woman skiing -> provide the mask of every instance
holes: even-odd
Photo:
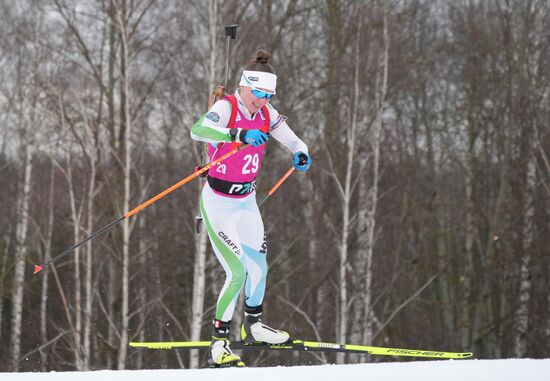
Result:
[[[246,342],[283,343],[290,339],[287,332],[269,327],[261,321],[262,307],[268,269],[266,258],[267,246],[262,219],[256,201],[255,180],[260,171],[265,144],[271,136],[287,147],[293,155],[293,165],[297,170],[306,171],[311,163],[307,147],[287,125],[285,116],[279,114],[269,103],[276,92],[277,77],[269,62],[270,54],[259,50],[255,59],[249,62],[242,72],[239,88],[234,95],[226,96],[214,103],[208,113],[193,126],[191,133],[193,139],[208,143],[208,151],[211,162],[243,143],[250,145],[210,168],[200,199],[200,208],[211,243],[217,257],[225,271],[226,279],[217,301],[212,336],[210,365],[215,366],[245,366],[240,358],[231,351],[228,338],[230,324],[240,290],[245,286],[245,315],[240,337]]]

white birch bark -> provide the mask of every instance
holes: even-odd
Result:
[[[519,302],[516,312],[515,347],[516,356],[521,358],[527,356],[527,351],[530,311],[529,307],[532,289],[531,276],[531,263],[533,236],[536,224],[534,219],[535,211],[535,196],[539,174],[537,170],[537,152],[540,145],[537,120],[533,120],[533,128],[530,132],[528,145],[529,149],[525,183],[524,209],[522,239],[522,246],[523,252],[520,273]],[[541,75],[541,59],[542,51],[538,48],[542,46],[541,39],[544,35],[545,27],[544,19],[548,14],[537,12],[534,7],[528,7],[533,18],[532,33],[528,37],[535,48],[526,58],[525,70],[528,72],[527,77],[531,79],[530,87],[537,90],[541,87],[537,80]],[[545,109],[544,100],[548,95],[548,90],[543,90],[545,96],[539,91],[534,92],[535,97],[539,99],[536,108]],[[543,155],[543,161],[547,157]]]
[[[92,266],[93,240],[90,240],[86,245],[85,261],[84,266],[84,298],[82,350],[82,370],[86,371],[89,370],[91,355],[90,349],[91,345],[92,306],[93,294],[93,273]],[[87,114],[83,104],[79,101],[84,124],[87,135],[86,141],[91,143],[88,146],[89,152],[85,153],[87,157],[89,166],[89,175],[87,195],[85,236],[90,236],[93,232],[93,220],[94,210],[93,206],[96,190],[97,147],[94,145],[95,139],[90,125],[88,121]]]
[[[201,333],[202,323],[204,319],[204,310],[206,267],[207,233],[203,222],[200,229],[199,234],[195,236],[195,259],[193,277],[193,288],[191,318],[190,329],[190,337],[191,341],[199,341],[201,337]],[[217,12],[218,0],[209,0],[208,5],[209,32],[210,42],[210,51],[208,79],[209,91],[214,89],[216,77],[217,43]],[[199,368],[199,350],[190,350],[190,368]],[[202,188],[202,182],[198,183],[199,198]]]
[[[81,305],[81,292],[80,269],[80,249],[76,248],[73,253],[74,261],[74,271],[73,275],[74,281],[74,307],[75,311],[74,322],[74,331],[72,332],[74,345],[73,351],[75,356],[75,366],[78,371],[82,370],[81,345],[82,312]],[[66,154],[66,166],[67,164],[66,174],[69,190],[69,202],[71,214],[71,218],[73,227],[73,241],[76,245],[80,240],[80,230],[81,210],[77,210],[75,191],[73,184],[72,173],[72,166],[69,151]]]
[[[340,255],[339,272],[340,284],[339,295],[338,340],[343,343],[347,342],[349,318],[347,269],[349,265],[348,254],[348,242],[351,226],[352,214],[350,210],[350,206],[351,200],[355,186],[352,182],[353,176],[353,166],[357,149],[356,144],[358,111],[360,95],[359,90],[360,48],[360,33],[363,22],[359,21],[356,37],[355,66],[353,96],[350,111],[350,125],[347,131],[347,137],[346,144],[347,152],[346,171],[344,181],[344,185],[340,187],[342,206],[342,229],[340,247]],[[344,353],[338,353],[336,359],[337,363],[344,363],[346,357]],[[361,13],[363,9],[361,5]]]
[[[374,336],[374,323],[376,319],[372,304],[373,297],[372,292],[373,271],[372,270],[375,240],[376,220],[376,215],[378,199],[378,188],[380,172],[379,168],[380,164],[380,146],[383,118],[385,110],[387,90],[388,76],[389,39],[387,25],[387,16],[384,14],[383,23],[383,45],[384,51],[382,61],[382,73],[381,84],[378,75],[377,82],[378,82],[376,96],[376,116],[373,128],[372,138],[369,139],[372,149],[372,183],[368,193],[368,203],[366,220],[367,228],[365,247],[366,247],[364,297],[363,305],[365,322],[363,336],[363,343],[372,343]]]
[[[48,216],[47,231],[44,240],[44,252],[43,263],[48,262],[51,256],[51,245],[53,232],[54,216],[54,201],[55,179],[55,167],[53,162],[50,175],[50,180],[48,202]],[[40,335],[42,343],[46,343],[48,341],[47,330],[47,313],[48,299],[49,271],[47,271],[42,275],[41,286],[40,319]],[[48,371],[48,359],[47,352],[40,348],[40,365],[42,371]]]
[[[80,248],[76,248],[73,253],[74,263],[73,283],[74,297],[74,302],[72,308],[67,299],[63,298],[66,315],[71,327],[72,350],[74,354],[74,365],[77,370],[83,370],[83,365],[81,347],[82,323],[82,308],[81,297],[82,293],[80,277]],[[66,166],[64,167],[51,156],[52,164],[56,166],[62,173],[67,183],[69,199],[70,219],[73,229],[73,241],[75,244],[80,241],[80,237],[81,221],[83,208],[82,204],[78,207],[76,201],[75,188],[73,184],[73,172],[71,160],[71,153],[68,149],[65,153]],[[61,130],[65,132],[65,115],[62,97],[59,97],[59,109]],[[74,310],[74,321],[71,315]],[[60,280],[56,279],[57,283]]]
[[[105,3],[106,8],[104,10],[107,14],[106,39],[108,46],[107,50],[108,62],[103,69],[103,58],[100,64],[95,64],[93,56],[93,47],[86,45],[86,36],[80,31],[86,28],[80,25],[74,15],[73,5],[55,1],[55,9],[66,23],[69,30],[75,39],[77,47],[102,93],[106,98],[108,113],[108,119],[107,128],[109,132],[109,143],[113,153],[117,148],[118,140],[115,135],[115,110],[114,91],[116,82],[115,75],[116,58],[118,49],[116,32],[115,17],[111,15],[116,5],[113,1]],[[81,305],[78,306],[84,318],[82,343],[83,369],[89,369],[90,353],[91,317],[93,293],[92,286],[92,266],[91,255],[93,248],[93,240],[86,245],[86,258],[84,266],[84,292],[85,297],[83,314]],[[115,283],[118,279],[117,267],[114,265],[115,261],[109,258],[110,263],[106,270],[108,274],[108,289],[112,291],[107,294],[107,313],[111,317],[116,290]],[[92,180],[88,188],[86,229],[86,233],[91,234],[93,227],[93,213],[91,213],[94,198],[89,195],[95,195],[96,183]],[[112,324],[108,324],[107,341],[109,346],[113,348],[116,335]],[[97,160],[96,152],[91,152],[89,158],[93,162],[89,179],[95,179],[95,175]],[[114,359],[108,354],[106,362],[106,368],[112,368]],[[108,79],[105,83],[102,75],[102,70],[106,71]],[[85,127],[89,130],[88,122],[86,120]],[[86,116],[86,112],[82,110],[82,117]],[[81,110],[85,108],[81,105]]]
[[[357,273],[355,286],[355,290],[358,294],[352,312],[352,331],[350,332],[349,341],[355,343],[364,343],[363,338],[363,333],[367,323],[364,304],[365,300],[365,282],[364,278],[366,274],[367,254],[368,254],[367,247],[367,211],[369,204],[369,196],[367,180],[367,176],[360,175],[361,179],[358,185],[358,208],[356,228],[357,240],[357,252],[354,267]],[[370,159],[367,157],[363,157],[365,167]]]
[[[195,258],[193,282],[192,311],[190,330],[190,341],[200,341],[202,323],[204,318],[203,314],[205,293],[205,270],[207,239],[206,229],[201,225],[200,233],[197,236],[195,242]],[[190,356],[190,368],[199,368],[199,350],[192,350]]]
[[[145,269],[148,257],[146,241],[143,236],[146,228],[146,214],[143,214],[138,221],[140,236],[138,245],[139,249],[139,257],[138,257],[140,269]],[[138,294],[139,304],[142,307],[146,305],[147,299],[147,294],[146,289],[151,286],[144,283],[140,285]],[[141,370],[143,362],[144,351],[137,351],[136,368]],[[145,323],[146,315],[144,308],[141,308],[139,314],[140,322]],[[138,336],[138,341],[145,341],[145,329],[142,329]],[[140,184],[142,184],[142,190],[145,183],[144,176],[140,175]]]
[[[32,172],[32,159],[34,151],[34,143],[30,135],[30,131],[25,131],[26,138],[24,150],[24,174],[21,198],[19,204],[19,218],[17,222],[16,233],[15,268],[14,267],[13,290],[11,301],[12,305],[11,334],[11,357],[14,372],[19,370],[19,359],[21,352],[21,331],[24,289],[25,257],[27,253],[27,240],[29,220],[29,209]]]
[[[129,211],[130,189],[131,151],[131,138],[132,124],[129,107],[130,89],[129,83],[130,79],[130,72],[128,45],[128,28],[126,16],[121,14],[121,10],[117,9],[117,18],[120,31],[122,46],[121,73],[121,78],[124,95],[124,103],[121,105],[124,110],[125,133],[124,140],[125,144],[124,169],[123,179],[124,183],[124,189],[123,208],[124,212]],[[121,314],[120,343],[118,353],[118,370],[125,369],[126,363],[128,342],[129,308],[129,258],[130,228],[129,219],[124,219],[122,229],[123,240],[122,245],[122,279]]]
[[[537,166],[535,153],[536,147],[535,139],[531,136],[529,145],[530,147],[529,157],[527,165],[525,188],[523,228],[523,240],[522,245],[523,253],[521,261],[520,274],[519,297],[519,302],[515,312],[516,323],[515,334],[515,350],[516,356],[521,358],[527,356],[527,335],[529,324],[529,304],[531,297],[531,271],[530,267],[531,259],[531,246],[533,242],[534,220],[535,211],[534,196],[537,179]]]
[[[352,177],[353,158],[355,142],[355,131],[356,123],[354,119],[347,133],[348,138],[347,145],[347,158],[345,178],[342,193],[342,228],[339,252],[339,278],[340,282],[339,295],[339,308],[338,331],[338,341],[344,344],[347,340],[348,310],[347,269],[348,263],[348,240],[350,224],[351,181]],[[337,353],[337,363],[342,364],[345,360],[345,353]]]
[[[350,233],[351,217],[350,206],[352,195],[352,189],[353,167],[355,156],[356,147],[357,113],[359,94],[358,72],[359,68],[359,49],[357,46],[356,59],[355,77],[353,93],[353,100],[350,111],[351,117],[350,125],[347,130],[346,151],[346,169],[343,187],[339,182],[341,195],[342,209],[342,227],[339,252],[340,253],[339,270],[340,287],[339,290],[339,307],[338,330],[338,341],[344,344],[347,340],[348,320],[348,281],[347,277],[348,257],[348,238]],[[337,353],[337,363],[342,364],[345,360],[345,353]]]

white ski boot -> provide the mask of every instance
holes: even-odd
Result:
[[[209,365],[212,367],[244,367],[245,365],[239,356],[233,353],[230,348],[230,344],[229,340],[225,337],[220,337],[212,336],[212,341],[210,345],[211,359],[209,359]]]
[[[215,319],[213,322],[213,329],[212,340],[210,346],[211,357],[208,361],[209,366],[214,368],[223,367],[244,367],[245,365],[239,356],[232,352],[230,346],[230,342],[228,339],[231,322],[226,322]]]
[[[244,343],[256,343],[261,342],[269,344],[281,344],[287,342],[289,339],[289,335],[287,332],[269,327],[262,322],[260,317],[262,313],[252,314],[245,313],[245,317],[241,331],[241,337]]]

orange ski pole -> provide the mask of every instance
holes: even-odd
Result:
[[[290,175],[294,172],[295,168],[293,165],[278,181],[269,191],[267,195],[258,205],[259,208],[274,192],[275,192]]]
[[[110,230],[119,223],[132,216],[185,184],[208,170],[213,166],[216,165],[249,145],[242,144],[214,161],[196,171],[179,182],[128,212],[114,221],[103,227],[78,243],[66,250],[49,261],[42,265],[35,265],[34,270],[34,274],[35,274],[41,271],[46,267],[64,257],[85,243],[105,232]]]

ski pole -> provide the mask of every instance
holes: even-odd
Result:
[[[290,175],[294,172],[295,168],[293,165],[277,182],[269,191],[267,195],[265,197],[258,205],[259,208],[274,192],[275,192]]]
[[[293,173],[295,169],[294,164],[278,181],[269,191],[267,195],[258,205],[259,208],[272,194],[273,194],[288,177]],[[307,160],[300,158],[300,162],[299,163],[300,165],[305,164]]]
[[[179,182],[128,212],[114,221],[103,227],[73,246],[69,248],[49,261],[42,265],[34,265],[34,274],[38,273],[51,264],[59,260],[67,255],[90,240],[108,231],[121,222],[137,213],[153,203],[167,195],[208,170],[213,166],[228,158],[229,157],[248,146],[246,143],[235,148],[219,158],[218,159],[199,169]]]
[[[226,46],[225,74],[225,81],[223,85],[218,85],[218,87],[212,92],[208,102],[207,110],[209,110],[216,101],[223,98],[228,84],[229,52],[230,54],[230,40],[236,39],[238,25],[234,24],[225,26]],[[200,231],[200,225],[202,218],[199,214],[196,217],[196,231],[198,235]],[[205,177],[206,173],[202,176]]]
[[[218,85],[216,89],[211,93],[208,103],[207,109],[209,110],[216,100],[223,98],[226,89],[228,84],[229,57],[230,47],[230,40],[235,39],[236,37],[237,29],[238,25],[229,25],[225,27],[225,34],[227,38],[226,41],[226,48],[225,71],[225,81],[223,85]]]

